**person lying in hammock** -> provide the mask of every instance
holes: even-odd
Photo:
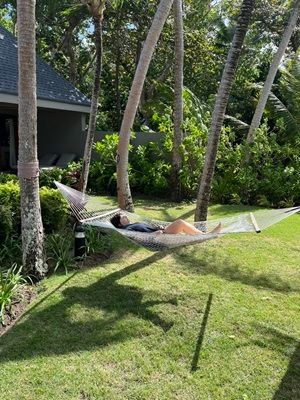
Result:
[[[208,232],[204,232],[196,228],[189,223],[183,220],[179,219],[171,223],[165,227],[161,226],[155,227],[143,222],[131,223],[127,216],[122,213],[118,213],[111,218],[110,221],[115,227],[119,229],[123,229],[133,231],[145,232],[150,233],[178,234],[182,233],[191,235],[198,234],[216,234],[220,233],[221,229],[221,223],[218,224],[212,231]]]

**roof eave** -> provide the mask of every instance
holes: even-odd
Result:
[[[42,99],[38,98],[37,101],[37,106],[40,108],[44,108],[61,110],[79,112],[86,113],[90,113],[90,106],[88,105],[83,105],[77,104],[67,103],[56,101],[51,101],[46,99]],[[16,95],[4,93],[0,93],[0,103],[18,104],[18,96]]]

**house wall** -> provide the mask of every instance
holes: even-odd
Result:
[[[39,156],[51,153],[61,154],[62,153],[74,153],[80,157],[83,155],[86,135],[84,131],[85,124],[84,118],[84,114],[78,112],[44,109],[38,109],[38,150]]]

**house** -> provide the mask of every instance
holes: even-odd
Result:
[[[90,108],[90,100],[39,57],[37,57],[37,69],[38,141],[38,155],[40,160],[48,158],[48,163],[55,162],[54,158],[58,158],[60,154],[71,153],[78,157],[82,156],[84,148],[86,121]],[[7,170],[16,166],[17,162],[18,134],[18,70],[17,39],[7,30],[0,26],[0,170]]]

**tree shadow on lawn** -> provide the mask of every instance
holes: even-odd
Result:
[[[254,344],[265,349],[266,347],[281,353],[287,356],[292,353],[288,367],[272,399],[273,400],[300,400],[300,342],[293,337],[280,332],[276,329],[262,326],[257,324],[256,327],[258,333],[261,334],[261,338],[254,340]]]
[[[290,360],[288,368],[272,400],[296,400],[300,399],[300,344],[299,342]]]
[[[136,287],[117,283],[123,277],[140,270],[164,258],[168,253],[164,252],[155,254],[137,263],[115,272],[86,287],[69,287],[62,291],[63,299],[52,305],[39,311],[29,312],[27,318],[17,324],[14,328],[1,338],[0,357],[0,363],[12,360],[21,360],[41,356],[66,354],[67,353],[88,350],[127,340],[131,338],[140,336],[149,332],[149,328],[139,324],[137,320],[133,322],[131,317],[148,321],[166,332],[172,327],[172,322],[164,320],[161,316],[150,309],[153,305],[161,305],[168,304],[177,305],[177,300],[173,298],[164,298],[153,291],[144,291]],[[72,320],[71,314],[76,316],[77,312],[83,320]],[[95,319],[91,318],[91,309],[95,309],[96,315]],[[142,301],[146,295],[148,300]],[[76,312],[78,305],[81,309]]]
[[[243,266],[235,262],[228,256],[218,257],[216,251],[213,249],[194,248],[184,249],[173,253],[178,264],[195,273],[203,275],[215,275],[228,281],[239,282],[245,285],[265,289],[269,289],[280,292],[286,292],[299,291],[300,289],[292,287],[290,283],[282,279],[281,277],[274,273],[266,274],[248,270],[242,270]]]

